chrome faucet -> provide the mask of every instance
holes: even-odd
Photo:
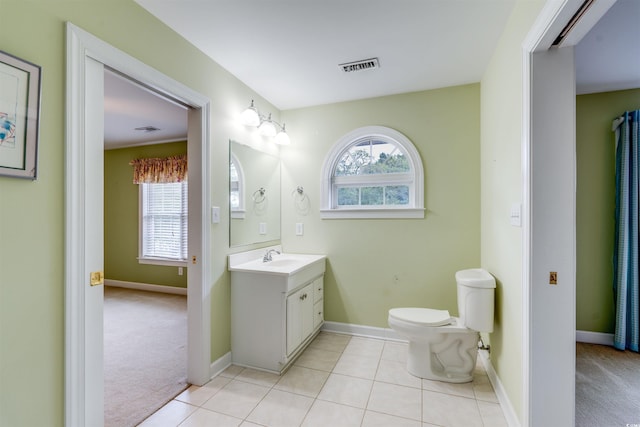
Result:
[[[265,254],[263,258],[263,262],[267,262],[272,261],[272,255],[273,253],[280,254],[280,252],[274,249],[269,249]]]

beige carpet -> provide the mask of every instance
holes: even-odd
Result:
[[[608,346],[581,343],[577,343],[576,370],[576,427],[624,427],[628,425],[640,424],[640,354],[629,351],[620,351]]]
[[[186,296],[142,291],[111,287],[105,287],[104,312],[104,334],[105,350],[104,355],[105,395],[105,427],[124,427],[135,426],[181,392],[187,388],[186,376],[187,356],[187,305]]]

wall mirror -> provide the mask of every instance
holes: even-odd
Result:
[[[230,187],[229,191],[230,209],[230,247],[273,241],[280,239],[281,173],[279,157],[259,151],[235,141],[230,141]]]

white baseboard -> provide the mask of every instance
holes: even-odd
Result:
[[[611,346],[615,345],[614,344],[614,334],[608,333],[595,332],[587,331],[576,331],[576,341],[578,342]]]
[[[210,366],[211,378],[215,377],[223,371],[232,364],[232,356],[231,352],[227,352],[227,353],[213,362]]]
[[[344,323],[325,321],[321,329],[322,331],[372,338],[396,341],[401,341],[406,342],[406,340],[401,337],[393,330],[389,328],[384,328]]]
[[[482,362],[489,379],[493,387],[509,427],[520,427],[521,425],[518,417],[516,413],[496,372],[492,364],[487,350],[478,350],[478,356]]]
[[[178,287],[159,285],[150,284],[107,279],[104,280],[104,285],[108,286],[132,289],[164,293],[183,295],[187,295],[187,289]]]

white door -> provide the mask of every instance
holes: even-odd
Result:
[[[104,133],[104,64],[88,58],[86,64],[85,121],[86,125],[84,149],[85,157],[84,208],[85,229],[84,238],[84,267],[86,280],[84,284],[85,290],[85,399],[85,418],[87,426],[102,426],[104,422],[104,405],[103,318],[104,289],[103,284],[104,258],[104,183],[104,147],[103,143]]]

